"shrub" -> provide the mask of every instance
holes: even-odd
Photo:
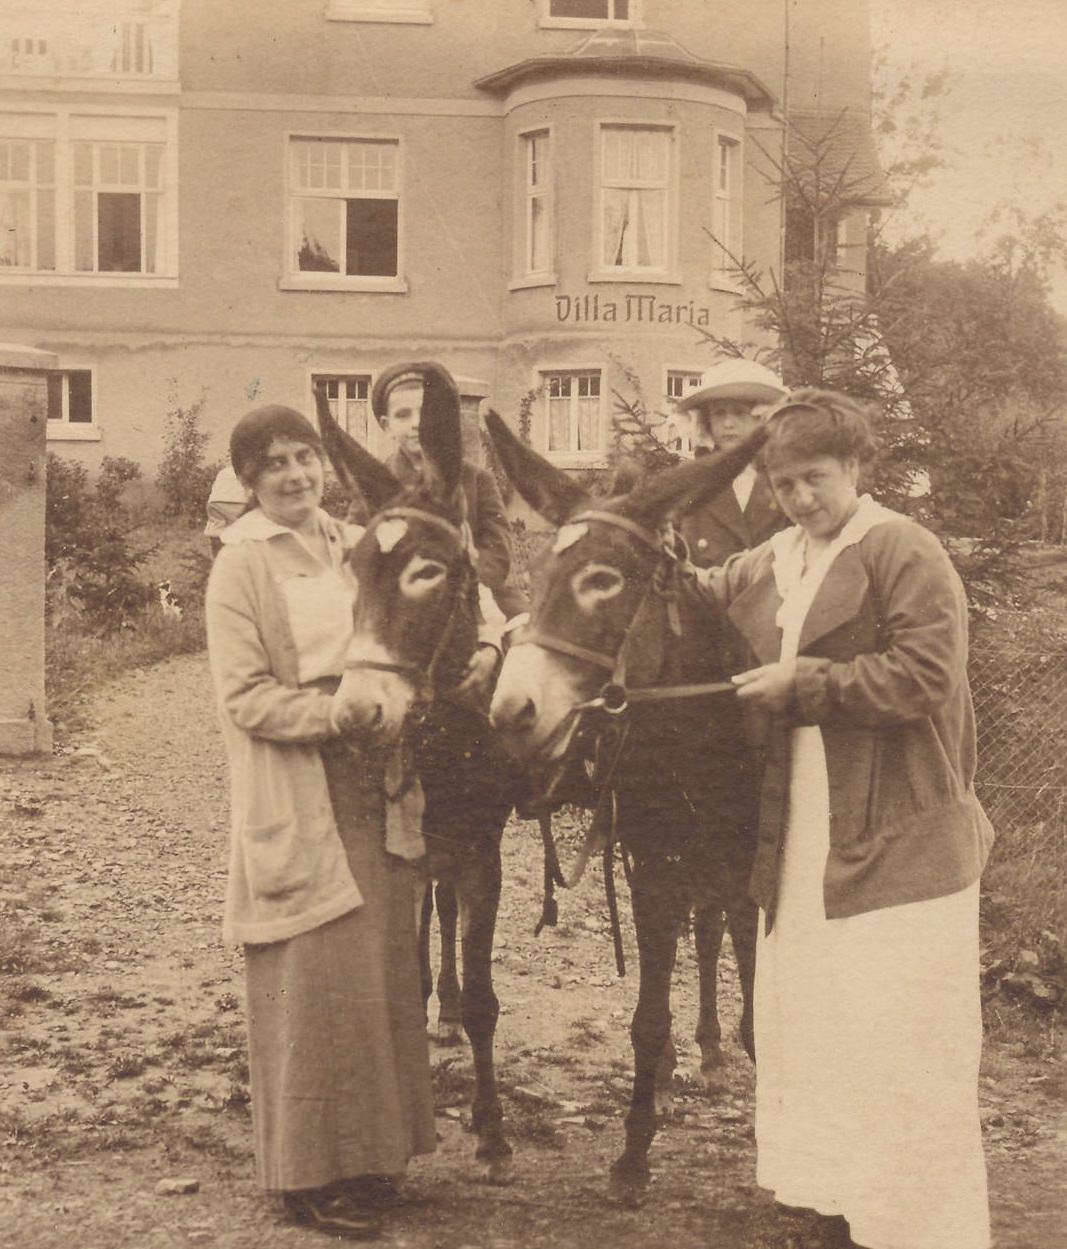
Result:
[[[46,552],[47,584],[46,611],[53,622],[75,613],[87,632],[109,634],[123,627],[152,598],[153,588],[138,576],[138,569],[150,552],[131,550],[128,539],[130,519],[121,497],[126,484],[141,477],[140,466],[125,458],[105,457],[96,484],[91,486],[85,467],[49,454],[47,468],[46,497]]]
[[[195,523],[203,521],[206,503],[213,481],[221,466],[219,462],[207,462],[203,455],[210,437],[199,425],[205,401],[202,396],[189,407],[176,406],[168,413],[164,449],[156,479],[156,483],[164,497],[166,514]]]

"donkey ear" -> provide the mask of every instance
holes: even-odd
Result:
[[[341,428],[330,413],[324,386],[318,384],[314,390],[319,428],[324,448],[345,491],[352,500],[364,498],[372,513],[380,510],[398,496],[402,485],[390,470]]]
[[[419,438],[437,490],[443,499],[452,499],[460,482],[462,465],[461,421],[459,393],[452,378],[439,364],[429,363],[422,366],[424,381]]]
[[[487,410],[484,418],[488,431],[505,472],[526,502],[542,516],[556,526],[562,525],[576,511],[589,503],[589,497],[580,486],[518,438],[495,411]]]
[[[626,515],[650,528],[657,528],[668,515],[681,516],[721,493],[754,456],[767,438],[768,430],[761,425],[741,443],[730,451],[700,458],[663,471],[642,482],[625,501],[620,510]]]

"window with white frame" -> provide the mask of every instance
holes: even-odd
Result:
[[[599,370],[568,370],[547,372],[542,375],[546,407],[547,450],[550,454],[567,455],[593,455],[604,451],[604,438],[601,405],[601,375]]]
[[[667,415],[660,438],[671,449],[685,455],[693,452],[692,419],[689,413],[677,411],[677,406],[686,396],[699,389],[702,376],[701,372],[692,370],[667,369],[666,377],[665,411]]]
[[[544,0],[546,21],[551,23],[588,25],[606,23],[631,23],[636,20],[635,10],[640,0]]]
[[[92,375],[90,370],[75,369],[66,371],[49,371],[47,375],[47,434],[62,436],[64,431],[85,431],[94,425]]]
[[[289,143],[289,175],[291,231],[290,270],[292,276],[327,274],[356,279],[397,278],[399,270],[399,143],[395,140],[342,139],[295,136]]]
[[[320,385],[324,385],[330,413],[343,429],[365,446],[371,441],[374,427],[370,406],[371,376],[367,374],[313,374],[311,380],[313,394]]]
[[[667,267],[668,234],[670,207],[670,167],[671,131],[661,127],[606,124],[601,127],[600,267],[606,270],[663,270]]]
[[[524,241],[523,272],[525,276],[549,275],[553,266],[553,250],[552,231],[553,227],[552,180],[550,134],[546,129],[521,135],[524,176]]]
[[[74,268],[79,272],[159,273],[161,265],[160,207],[162,192],[162,144],[77,141],[72,145],[74,218]]]
[[[177,277],[175,176],[176,156],[172,119],[60,112],[53,114],[0,114],[0,278],[22,273],[77,278],[116,274],[137,282],[145,278]]]
[[[741,258],[740,201],[740,145],[736,139],[720,135],[716,140],[712,224],[712,272],[714,277],[726,278],[736,270],[736,259]]]

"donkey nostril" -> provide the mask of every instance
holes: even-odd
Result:
[[[537,710],[532,698],[527,698],[523,706],[516,715],[514,723],[516,728],[525,731],[529,731],[533,726],[537,718]]]

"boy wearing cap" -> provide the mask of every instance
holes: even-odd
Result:
[[[489,589],[506,619],[510,620],[528,609],[524,595],[516,588],[507,584],[512,562],[511,533],[502,499],[494,477],[489,471],[464,459],[459,483],[465,495],[467,519],[477,553],[479,581]],[[384,462],[401,483],[405,486],[420,474],[423,454],[419,434],[422,409],[424,377],[419,364],[399,364],[384,370],[375,383],[372,393],[372,409],[383,430],[392,438],[396,449]],[[364,523],[367,517],[357,517],[353,512],[349,517]]]

